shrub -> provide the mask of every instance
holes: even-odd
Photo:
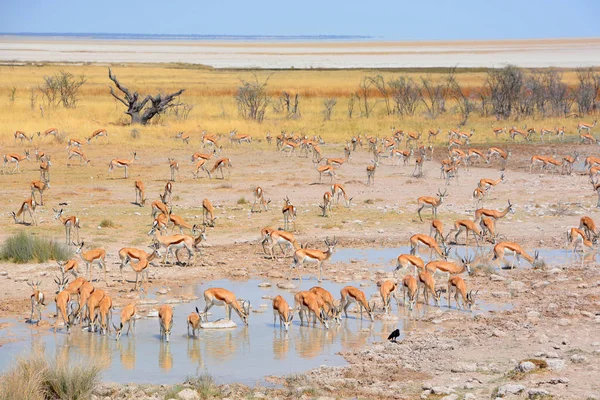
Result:
[[[246,198],[242,197],[238,199],[237,202],[238,205],[242,205],[247,204]]]
[[[221,392],[219,388],[214,381],[213,377],[209,374],[203,374],[196,377],[187,379],[186,383],[192,386],[198,393],[201,399],[222,398]]]
[[[71,256],[71,251],[67,246],[60,244],[51,239],[36,237],[28,233],[22,232],[7,238],[0,249],[0,259],[7,260],[17,263],[24,263],[32,261],[39,262],[45,262],[49,260],[68,260]]]
[[[112,228],[116,227],[115,223],[111,220],[109,219],[104,219],[100,222],[99,226],[103,228]]]

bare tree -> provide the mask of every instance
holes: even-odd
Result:
[[[323,103],[324,107],[324,109],[322,113],[324,117],[324,121],[329,121],[331,118],[331,116],[333,109],[337,103],[337,100],[334,98],[328,98],[330,99],[326,99]]]
[[[390,98],[391,96],[390,89],[390,85],[386,84],[385,78],[379,75],[372,77],[366,77],[371,83],[380,93],[383,98],[386,109],[387,115],[392,115],[394,111],[391,106]]]
[[[173,102],[183,93],[185,89],[181,89],[175,93],[169,94],[158,94],[154,96],[148,95],[141,100],[137,91],[133,93],[119,82],[115,74],[114,76],[109,67],[108,72],[109,79],[113,81],[118,90],[123,93],[123,97],[119,97],[114,91],[112,86],[109,86],[111,95],[127,107],[125,114],[130,116],[132,124],[139,124],[146,125],[152,118],[165,112],[170,107],[174,106]]]
[[[13,106],[16,98],[16,93],[17,89],[16,86],[14,86],[10,89],[8,99],[9,97],[9,103],[12,107]]]
[[[351,94],[348,100],[347,108],[348,118],[350,118],[351,119],[353,115],[356,98],[358,97],[357,94],[353,93],[355,94]]]
[[[579,83],[575,93],[575,100],[578,106],[578,110],[580,114],[589,114],[597,108],[596,99],[599,93],[600,85],[600,75],[595,75],[592,68],[581,68],[577,70],[577,76]]]
[[[425,106],[428,114],[430,118],[434,119],[438,116],[446,111],[445,106],[447,91],[447,87],[445,82],[434,83],[430,75],[421,79],[422,87],[424,94],[421,98],[421,100]]]
[[[488,70],[488,74],[485,85],[489,91],[493,110],[497,117],[503,119],[509,118],[515,112],[519,109],[520,96],[522,95],[522,90],[524,83],[524,75],[522,70],[514,66],[510,65],[500,69],[492,69]]]
[[[297,93],[293,97],[285,90],[280,98],[280,102],[282,103],[283,107],[287,112],[287,119],[295,119],[300,117],[299,104],[299,94]]]
[[[50,106],[55,107],[61,105],[66,108],[75,108],[78,101],[78,92],[80,88],[87,80],[83,74],[77,78],[71,73],[62,70],[51,76],[44,76],[44,84],[38,88],[42,95],[45,102]]]
[[[373,84],[372,80],[368,77],[363,77],[359,85],[359,89],[356,95],[356,97],[359,102],[359,106],[361,110],[361,115],[368,119],[376,103],[375,101],[371,102],[369,99],[371,88]]]
[[[258,76],[253,72],[253,81],[247,81],[241,80],[242,85],[238,87],[238,92],[235,98],[238,107],[238,111],[244,118],[262,122],[265,116],[266,107],[271,103],[271,99],[267,93],[266,89],[270,75],[263,82],[259,81]]]
[[[422,99],[420,88],[418,86],[411,78],[401,76],[394,80],[389,81],[389,90],[394,103],[394,112],[399,116],[413,116],[417,109],[418,104]]]
[[[466,124],[470,114],[474,109],[474,105],[467,94],[462,89],[456,78],[455,73],[455,67],[448,72],[447,81],[447,85],[451,99],[452,97],[456,103],[456,107],[461,118],[459,124],[459,125],[463,126]]]

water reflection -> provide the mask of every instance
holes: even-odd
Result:
[[[121,364],[125,369],[130,370],[134,370],[136,363],[136,341],[128,338],[127,339],[116,342],[116,346],[119,353]]]
[[[161,370],[168,372],[173,368],[173,356],[171,352],[171,343],[164,341],[160,341],[160,348],[158,356],[158,364]]]

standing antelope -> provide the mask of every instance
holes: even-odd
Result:
[[[327,314],[324,309],[324,302],[315,293],[308,291],[302,291],[296,293],[294,297],[295,303],[295,309],[298,309],[299,316],[301,321],[302,326],[304,320],[303,316],[306,315],[307,319],[307,325],[310,325],[310,316],[313,315],[313,325],[315,325],[317,318],[327,331],[329,328]]]
[[[166,205],[171,205],[172,201],[173,183],[175,181],[168,181],[165,185],[164,191],[162,196],[158,195]],[[167,200],[168,197],[168,202]]]
[[[508,158],[510,156],[510,152],[507,152],[499,148],[495,147],[490,147],[486,155],[486,164],[490,164],[491,162],[492,157],[496,156],[500,157],[501,161],[501,171],[505,170]]]
[[[127,336],[133,325],[133,334],[135,337],[135,328],[136,320],[135,316],[137,311],[136,305],[136,301],[133,301],[126,306],[121,309],[120,316],[120,326],[113,325],[116,335],[115,339],[118,341],[120,338],[125,324],[129,325],[128,326],[126,334]]]
[[[179,163],[173,158],[168,158],[168,160],[170,171],[170,181],[176,181],[175,175],[176,177],[176,172],[179,173]]]
[[[585,251],[585,247],[590,248],[588,249],[593,249],[595,243],[597,243],[597,236],[592,239],[593,241],[589,240],[585,233],[581,229],[572,227],[567,233],[567,249],[572,248],[572,251],[575,253],[580,242],[582,245],[582,250]]]
[[[390,305],[392,296],[396,301],[397,306],[399,306],[399,302],[396,291],[397,289],[397,285],[394,281],[386,280],[381,284],[380,289],[380,294],[383,302],[383,306],[385,314],[389,314],[390,310]]]
[[[435,281],[431,273],[425,271],[421,271],[418,276],[418,292],[422,286],[424,301],[425,305],[429,305],[429,300],[428,295],[430,292],[434,300],[436,306],[440,307],[440,292],[435,290]]]
[[[188,337],[197,337],[196,333],[197,331],[199,335],[200,327],[202,320],[198,307],[195,307],[195,312],[190,313],[187,318],[187,329]],[[190,327],[191,329],[191,336],[190,333]]]
[[[327,217],[327,211],[332,212],[332,209],[333,197],[330,191],[326,191],[323,195],[323,205],[319,205],[322,211],[322,215],[323,217]]]
[[[104,270],[104,280],[109,287],[107,280],[106,261],[105,262],[106,255],[106,251],[102,248],[98,248],[83,252],[84,243],[83,240],[80,244],[74,243],[72,244],[79,247],[76,250],[76,252],[84,262],[86,266],[86,272],[88,272],[88,281],[92,282],[92,272],[94,261],[100,265],[100,268]]]
[[[539,252],[535,250],[534,257],[532,257],[525,252],[520,245],[512,242],[502,242],[495,245],[493,249],[494,256],[493,256],[492,260],[500,262],[504,259],[505,252],[509,252],[513,254],[513,259],[511,265],[511,269],[514,269],[515,260],[516,258],[518,268],[520,265],[520,258],[524,257],[534,268],[539,258]]]
[[[224,175],[223,168],[226,168],[228,172],[228,179],[229,179],[231,172],[232,165],[230,159],[228,158],[221,158],[217,160],[216,160],[213,167],[208,173],[210,178],[212,179],[212,172],[213,174],[217,170],[221,172],[222,178],[220,179],[224,179]]]
[[[134,184],[136,198],[135,200],[135,204],[139,205],[140,207],[144,206],[146,201],[145,192],[145,187],[144,183],[140,180],[136,180]]]
[[[371,159],[372,165],[367,166],[366,170],[367,172],[367,185],[372,184],[374,184],[374,177],[376,169],[378,165],[378,161],[372,160]]]
[[[285,332],[288,332],[291,323],[293,319],[294,314],[294,310],[291,310],[288,303],[282,296],[278,295],[273,300],[272,304],[274,320],[274,327],[276,322],[277,317],[279,317],[280,327],[284,327]]]
[[[341,324],[341,302],[338,300],[334,300],[332,294],[324,288],[317,286],[315,286],[308,290],[317,296],[324,305],[327,306],[326,314],[334,320],[338,325]]]
[[[448,281],[448,306],[450,309],[451,305],[450,300],[453,287],[455,292],[454,296],[457,307],[459,310],[461,307],[459,300],[459,293],[462,298],[462,308],[468,308],[469,311],[472,311],[472,307],[475,301],[475,297],[479,291],[473,293],[473,290],[467,292],[465,281],[459,276],[452,276]]]
[[[119,159],[113,159],[109,164],[109,168],[108,173],[111,174],[114,168],[124,168],[124,179],[128,178],[128,170],[129,166],[133,164],[133,163],[137,158],[137,153],[134,151],[131,152],[132,156],[133,156],[131,160]]]
[[[131,257],[127,256],[124,264],[130,263],[132,268],[136,274],[136,278],[133,291],[136,291],[137,289],[139,275],[141,274],[140,291],[142,289],[144,282],[144,275],[146,278],[146,282],[148,282],[149,268],[149,260],[146,258],[140,258],[137,262],[133,261]],[[157,249],[153,250],[160,256]]]
[[[214,214],[214,208],[212,204],[208,198],[205,198],[202,203],[203,211],[203,224],[213,227],[215,226],[215,221],[217,218]]]
[[[175,137],[177,139],[181,139],[183,143],[184,143],[187,145],[189,144],[190,136],[182,131],[180,132],[178,132]]]
[[[491,190],[491,188],[495,187],[496,186],[502,182],[504,182],[504,172],[502,172],[500,178],[497,180],[490,179],[484,178],[479,180],[478,187],[486,191],[487,192]]]
[[[156,200],[152,202],[151,207],[151,214],[152,218],[154,218],[159,214],[163,214],[168,217],[169,213],[170,215],[170,210],[164,202],[165,199],[159,193],[159,197],[161,197],[161,200]]]
[[[589,133],[580,133],[580,143],[585,144],[596,144],[600,145],[600,140],[596,139],[594,136]]]
[[[430,232],[430,236],[434,237],[435,240],[444,243],[445,239],[445,237],[443,231],[443,222],[440,220],[435,219],[431,221]]]
[[[264,190],[259,186],[257,186],[253,192],[254,198],[254,202],[251,208],[251,212],[256,212],[255,208],[258,202],[258,212],[262,212],[263,207],[265,211],[268,211],[268,204],[272,201],[269,199],[270,200],[265,199],[264,194]]]
[[[40,162],[39,170],[40,172],[40,180],[45,180],[46,182],[50,182],[50,168],[52,164],[50,160],[50,156],[49,155],[46,159]]]
[[[64,323],[68,333],[70,333],[70,327],[73,323],[75,319],[75,313],[67,311],[69,306],[70,306],[71,294],[68,290],[65,290],[65,287],[68,282],[68,279],[64,278],[60,281],[56,277],[55,281],[59,286],[55,300],[57,312],[56,313],[56,320],[54,326],[54,333],[56,333],[58,326],[59,320],[61,316]]]
[[[397,257],[396,267],[394,271],[394,275],[400,269],[407,269],[411,264],[415,269],[415,277],[419,271],[424,269],[424,264],[423,260],[419,257],[415,255],[407,254],[402,254]]]
[[[74,157],[78,157],[80,166],[82,165],[86,165],[91,162],[90,161],[86,156],[83,151],[73,148],[69,150],[68,155],[68,160],[69,160]]]
[[[288,197],[286,196],[287,197],[282,200],[284,200],[284,204],[282,208],[282,211],[284,219],[284,230],[288,230],[289,228],[289,223],[292,222],[295,230],[296,226],[295,224],[295,220],[297,212],[297,208],[293,205],[291,203]]]
[[[100,330],[99,330],[101,335],[105,335],[110,332],[110,322],[112,318],[112,312],[113,304],[112,299],[107,293],[101,301],[100,301],[98,309]]]
[[[319,182],[320,184],[322,180],[322,176],[325,175],[330,177],[330,183],[334,181],[332,180],[337,177],[335,170],[333,166],[329,165],[318,166],[316,162],[315,164],[315,168],[319,174]]]
[[[598,231],[596,228],[594,220],[591,217],[587,216],[583,216],[582,218],[581,216],[579,228],[580,229],[584,230],[586,237],[588,240],[597,239],[599,235]]]
[[[21,206],[17,213],[11,211],[11,215],[17,225],[19,223],[17,219],[22,213],[23,215],[21,223],[25,225],[24,216],[26,210],[29,214],[33,224],[37,226],[37,221],[35,217],[35,211],[37,204],[34,198],[30,198],[23,201]]]
[[[422,244],[430,248],[430,259],[434,251],[442,258],[446,259],[449,249],[445,249],[443,252],[438,245],[436,240],[432,237],[424,234],[416,234],[411,236],[409,240],[411,247],[410,254],[415,255],[418,251],[418,247]]]
[[[194,226],[193,226],[188,223],[181,217],[177,215],[170,213],[169,216],[169,221],[173,224],[171,232],[171,234],[176,227],[180,228],[180,232],[183,236],[183,230],[184,228],[189,229],[192,234],[194,234]]]
[[[411,275],[407,275],[403,278],[402,285],[402,300],[404,305],[406,306],[406,297],[408,297],[409,310],[412,310],[414,307],[418,298],[418,286],[417,279]]]
[[[501,134],[505,134],[506,132],[506,127],[502,128],[494,128],[492,127],[494,133],[496,137],[496,140],[498,140],[498,136]]]
[[[512,205],[509,199],[508,202],[508,206],[502,211],[493,210],[480,208],[475,211],[475,215],[474,222],[479,222],[483,216],[491,218],[495,220],[505,217],[509,212],[514,213],[513,203]]]
[[[20,140],[21,145],[23,142],[23,140],[27,140],[31,143],[34,137],[34,135],[32,135],[29,137],[23,132],[18,130],[14,132],[14,137],[15,141],[18,140]]]
[[[216,305],[225,305],[227,319],[231,321],[231,313],[232,309],[235,310],[239,317],[241,318],[245,325],[248,325],[248,317],[250,313],[250,302],[243,300],[241,306],[235,296],[231,291],[221,288],[210,288],[204,291],[204,297],[206,305],[203,312],[206,316],[209,309]]]
[[[494,219],[487,217],[482,217],[481,222],[480,220],[480,225],[482,229],[482,236],[486,237],[487,236],[489,241],[490,240],[494,244],[496,244],[497,239],[498,235],[496,232]]]
[[[432,137],[434,141],[441,132],[441,129],[439,128],[438,127],[437,131],[429,130],[428,135],[428,142],[431,146],[432,141]]]
[[[125,282],[123,274],[123,269],[129,259],[137,260],[146,259],[150,262],[162,255],[157,250],[156,244],[152,246],[148,246],[154,250],[150,253],[147,253],[146,251],[135,248],[129,247],[125,247],[120,249],[118,253],[121,262],[120,265],[121,283]],[[136,279],[137,281],[137,274]]]
[[[332,196],[336,199],[336,203],[339,203],[340,197],[344,197],[346,207],[350,207],[353,198],[348,196],[346,192],[344,187],[340,184],[333,184],[331,187],[331,192]]]
[[[456,245],[459,235],[464,231],[465,233],[465,245],[468,246],[468,240],[469,232],[471,232],[475,240],[477,248],[478,246],[479,248],[478,239],[483,239],[483,235],[480,229],[474,221],[468,220],[457,220],[454,224],[454,229],[450,230],[447,236],[446,241],[451,234],[451,233],[456,232],[454,238],[454,242]]]
[[[461,258],[462,265],[458,265],[453,262],[440,260],[432,261],[428,262],[425,266],[425,271],[431,274],[435,274],[436,272],[448,274],[447,275],[448,280],[452,275],[457,275],[462,274],[466,272],[469,274],[472,272],[470,266],[473,261],[473,258]]]
[[[595,127],[597,123],[597,120],[594,120],[592,124],[581,122],[580,121],[577,127],[578,134],[579,133],[581,133],[581,131],[585,131],[589,134],[591,130],[591,129]]]
[[[447,189],[443,193],[438,188],[437,198],[429,196],[422,196],[417,199],[418,205],[420,206],[418,210],[418,214],[421,221],[423,221],[421,215],[421,211],[425,208],[431,208],[432,210],[433,219],[437,219],[437,208],[442,204],[445,197],[447,197]]]
[[[44,205],[43,198],[43,193],[46,189],[50,188],[50,185],[48,181],[44,180],[39,180],[35,181],[32,181],[30,185],[31,192],[31,196],[35,201],[35,196],[34,194],[36,190],[40,195],[40,205]]]
[[[42,318],[41,306],[45,306],[44,300],[45,298],[43,292],[40,291],[39,288],[41,281],[34,282],[32,281],[27,284],[32,288],[33,292],[30,297],[31,303],[31,313],[29,321],[32,322],[34,315],[34,311],[37,310],[37,316],[38,314],[37,322],[38,326]]]
[[[20,164],[18,164],[22,161],[29,160],[30,158],[29,150],[25,150],[25,154],[23,155],[18,154],[14,153],[11,153],[4,155],[4,167],[3,165],[4,170],[5,170],[8,163],[15,163],[15,167],[11,173],[20,172]]]
[[[331,242],[326,238],[324,242],[328,248],[326,251],[323,251],[315,249],[310,249],[302,248],[298,249],[294,252],[293,261],[291,268],[297,268],[305,263],[316,263],[319,273],[318,281],[322,282],[322,263],[330,258],[337,243],[335,236]],[[299,269],[296,269],[299,280],[302,280]]]
[[[197,255],[195,251],[194,251],[196,243],[195,239],[191,236],[178,234],[179,235],[162,236],[159,230],[155,227],[150,230],[149,235],[154,235],[155,240],[160,246],[165,247],[166,251],[163,260],[163,264],[167,264],[167,259],[170,254],[174,253],[178,263],[180,261],[177,252],[180,249],[186,249],[188,256],[188,263],[192,261],[192,265],[195,265]]]
[[[265,236],[262,242],[263,246],[263,250],[266,252],[264,245],[269,241],[271,242],[271,259],[275,259],[274,254],[274,248],[278,245],[281,250],[284,257],[287,256],[283,246],[289,247],[295,250],[299,249],[300,246],[292,233],[284,231],[278,230],[270,230]]]
[[[161,305],[158,311],[160,332],[160,338],[162,341],[163,337],[168,343],[170,340],[170,336],[173,324],[173,308],[169,305],[165,304]]]
[[[88,144],[91,144],[91,140],[93,139],[97,139],[96,140],[101,137],[107,137],[108,139],[108,134],[107,130],[102,128],[95,131],[94,131],[90,137],[86,139]]]
[[[363,314],[363,309],[366,311],[371,321],[374,321],[373,315],[373,311],[374,305],[367,302],[364,292],[355,287],[351,286],[347,286],[342,288],[340,292],[341,296],[341,307],[344,312],[346,318],[348,318],[347,314],[347,310],[349,306],[353,303],[357,304],[360,310],[361,321],[362,320]]]
[[[564,174],[571,175],[572,173],[574,164],[578,161],[579,157],[579,154],[576,150],[573,155],[574,156],[563,156],[562,159],[562,168],[561,173]]]
[[[61,273],[63,277],[68,273],[70,273],[76,278],[78,278],[78,260],[74,259],[69,259],[69,260],[65,262],[57,261],[57,263],[60,269]]]
[[[53,208],[53,210],[55,213],[55,219],[60,221],[64,226],[65,228],[65,238],[67,246],[71,243],[71,229],[75,229],[76,241],[79,242],[79,235],[80,223],[79,218],[75,216],[63,217],[63,209],[57,210]]]
[[[68,141],[68,146],[67,144],[66,150],[70,150],[71,148],[76,147],[80,149],[82,148],[83,143],[81,140],[73,138],[70,138]]]

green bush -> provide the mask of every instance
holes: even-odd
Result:
[[[16,263],[37,262],[45,262],[49,260],[68,260],[71,256],[71,250],[66,246],[56,242],[54,240],[40,237],[36,237],[28,233],[21,232],[7,238],[0,248],[0,259],[11,261]]]
[[[15,366],[0,378],[0,400],[16,399],[31,400],[59,399],[68,400],[89,399],[94,388],[100,379],[101,368],[100,363],[91,362],[87,364],[81,363],[71,363],[64,358],[50,363],[41,353],[34,353],[26,357],[18,359]]]

